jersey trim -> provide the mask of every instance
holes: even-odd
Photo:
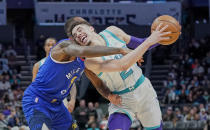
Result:
[[[106,43],[106,44],[109,48],[109,42],[107,38],[105,36],[105,34],[104,36],[101,32],[100,34],[104,39]]]
[[[99,78],[103,73],[104,72],[100,72],[98,75]]]
[[[60,61],[56,61],[56,60],[52,58],[52,57],[50,52],[50,58],[51,58],[53,62],[61,64],[64,64],[69,63],[74,61],[76,60],[71,61],[61,62]]]
[[[123,113],[127,115],[132,122],[133,120],[130,114],[125,110],[120,108],[121,109],[119,109],[115,112],[113,113]]]
[[[118,95],[127,93],[133,91],[137,88],[144,82],[145,78],[143,74],[141,76],[137,81],[135,85],[120,91],[114,91],[113,94],[118,94]]]
[[[152,127],[143,127],[147,130],[152,130],[156,129],[160,127],[160,125]]]
[[[118,38],[115,34],[108,30],[105,30],[103,31],[109,33],[112,37],[121,42],[125,44],[126,42]]]

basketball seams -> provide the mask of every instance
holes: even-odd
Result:
[[[176,24],[170,21],[164,20],[159,20],[157,21],[167,22],[173,24],[176,28],[180,29],[178,30],[181,31],[181,27],[177,27],[178,24],[179,26],[179,23]]]

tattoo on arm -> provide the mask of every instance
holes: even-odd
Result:
[[[69,56],[84,57],[97,57],[109,55],[118,54],[122,54],[126,53],[124,49],[120,48],[109,47],[101,46],[81,46],[75,43],[75,41],[69,40],[65,40],[59,43],[59,46],[62,50],[62,52]]]
[[[108,99],[109,94],[111,94],[111,91],[109,89],[101,79],[99,78],[98,77],[96,74],[91,71],[87,69],[85,69],[85,73],[86,75],[92,83],[96,89],[104,98]]]

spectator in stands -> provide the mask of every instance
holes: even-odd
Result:
[[[207,66],[208,68],[210,65],[210,52],[209,50],[206,54],[206,56],[203,60],[203,61]]]
[[[2,81],[0,81],[0,86],[1,90],[7,91],[8,90],[12,87],[11,86],[8,80],[8,75],[6,75],[2,77]]]
[[[11,106],[7,105],[5,105],[5,110],[4,108],[3,113],[6,117],[10,115],[11,113]]]
[[[185,116],[189,113],[189,109],[191,109],[187,106],[183,106],[182,111],[183,116]]]
[[[184,121],[188,121],[195,120],[195,116],[196,114],[194,110],[195,109],[191,109],[189,114],[188,114],[184,117]]]
[[[75,119],[78,121],[78,124],[81,129],[85,129],[85,124],[87,123],[88,119],[88,110],[86,106],[86,103],[84,99],[80,100],[80,102],[79,107],[76,108],[74,112]]]
[[[101,108],[99,107],[99,103],[97,102],[95,102],[95,108],[97,115],[97,122],[100,122],[102,120],[103,116],[103,112]]]
[[[202,65],[201,66],[199,62],[192,71],[192,74],[197,75],[203,75],[204,71],[204,67]]]
[[[203,121],[207,121],[208,116],[205,109],[203,107],[200,111],[199,116],[200,114],[200,120]]]
[[[99,128],[102,130],[107,130],[108,126],[108,116],[110,115],[107,114],[103,116],[103,118],[99,124]]]
[[[5,117],[3,113],[0,113],[0,130],[9,130],[10,127],[8,127],[8,123],[5,119]]]
[[[20,88],[19,84],[20,86],[20,79],[18,78],[17,77],[14,73],[12,76],[12,79],[10,79],[11,89],[14,90],[16,90],[19,86]]]
[[[17,56],[17,54],[15,50],[13,49],[12,45],[9,45],[7,50],[6,50],[4,54],[3,52],[3,57],[6,57],[7,58],[11,55],[15,57]]]
[[[8,64],[8,60],[4,58],[0,58],[0,74],[2,74],[2,75],[6,73],[8,73],[9,69]]]
[[[207,112],[209,116],[209,121],[210,119],[210,103],[208,104],[206,110],[207,108]]]
[[[167,81],[164,81],[164,87],[169,88],[173,88],[171,87],[176,86],[177,82],[176,84],[176,80],[173,79],[172,76],[170,76],[169,74],[168,79]]]
[[[88,118],[88,120],[86,124],[86,128],[88,128],[92,127],[92,124],[95,123],[97,127],[96,119],[94,115],[89,115]]]
[[[168,104],[175,103],[176,98],[175,87],[172,87],[169,91],[168,96],[167,94],[168,98]]]
[[[8,126],[12,127],[16,126],[20,126],[20,122],[18,117],[17,117],[15,109],[13,109],[12,108],[11,113],[8,117]]]
[[[86,130],[100,130],[97,126],[96,122],[92,122],[94,123],[91,123],[91,127]]]
[[[208,76],[204,76],[204,78],[201,82],[203,86],[207,89],[210,85],[210,79],[209,81]]]
[[[204,91],[203,98],[204,99],[206,103],[208,103],[210,98],[208,91]]]
[[[95,118],[96,120],[97,118],[97,113],[94,107],[92,102],[89,102],[88,105],[88,116],[94,116]]]
[[[0,93],[1,97],[0,95],[0,110],[3,110],[4,109],[4,105],[6,104],[4,104],[3,95],[2,97],[3,93]]]
[[[88,121],[86,125],[87,128],[90,128],[92,123],[95,123],[97,120],[97,113],[94,107],[92,102],[89,102],[88,105]]]
[[[181,112],[179,108],[175,108],[175,115],[177,119],[177,120],[182,121],[184,120],[184,117]]]
[[[185,93],[187,93],[184,87],[181,91],[181,94],[179,96],[179,103],[183,103],[181,104],[187,103],[187,94]]]
[[[163,121],[172,121],[174,117],[174,116],[173,112],[172,107],[168,107],[167,110],[166,114],[163,115]]]

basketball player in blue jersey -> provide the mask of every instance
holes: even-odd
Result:
[[[56,46],[56,42],[57,42],[55,38],[49,37],[51,38],[48,38],[45,40],[44,47],[45,52],[46,56],[46,57],[35,63],[33,67],[32,76],[32,81],[34,81],[34,79],[35,79],[39,69],[44,63],[47,57],[49,56],[50,50],[55,44]],[[67,108],[70,113],[72,113],[75,107],[76,97],[77,92],[76,87],[76,86],[74,83],[73,85],[70,92],[70,99],[72,99],[68,102],[66,97],[63,101],[64,104]],[[47,129],[45,123],[42,128],[43,129]],[[76,126],[75,123],[73,124],[71,125],[74,126],[72,125]]]
[[[126,48],[126,46],[135,50],[124,56],[120,55],[105,56],[98,58],[86,58],[85,63],[86,68],[92,71],[100,77],[107,85],[111,91],[115,94],[119,94],[122,98],[122,105],[116,105],[111,103],[109,107],[109,123],[108,121],[109,130],[129,130],[133,119],[136,113],[144,128],[149,129],[158,130],[162,130],[162,121],[160,108],[156,93],[153,88],[150,82],[147,78],[143,76],[141,68],[140,68],[135,64],[139,58],[141,58],[146,51],[150,48],[158,45],[158,42],[165,39],[169,39],[169,37],[163,37],[172,32],[163,32],[168,26],[161,27],[162,25],[161,23],[156,29],[146,40],[137,38],[129,35],[122,31],[120,28],[113,26],[108,27],[107,29],[98,34],[95,32],[93,27],[86,21],[77,21],[78,17],[75,17],[68,20],[65,28],[68,35],[73,36],[74,40],[79,44],[83,46],[98,46],[121,47]]]
[[[49,129],[56,130],[65,130],[72,129],[71,125],[72,123],[72,118],[66,107],[64,105],[62,101],[69,93],[75,81],[80,77],[83,72],[85,68],[84,63],[79,57],[96,57],[108,55],[119,54],[126,54],[128,50],[120,48],[99,47],[92,47],[78,46],[74,41],[68,40],[63,40],[53,47],[50,52],[43,65],[40,67],[35,79],[34,80],[25,91],[22,101],[22,105],[24,114],[31,130],[41,130],[44,122]],[[103,82],[95,75],[89,70],[85,70],[91,80],[94,81],[94,85],[99,93],[107,99],[114,104],[120,104],[121,99],[118,95],[112,94]]]
[[[55,38],[50,38],[52,37],[48,38],[45,40],[44,47],[45,52],[46,56],[47,57],[45,57],[36,63],[34,64],[32,74],[32,80],[33,82],[35,78],[41,65],[43,65],[46,59],[49,55],[50,50],[56,43],[57,42]]]

